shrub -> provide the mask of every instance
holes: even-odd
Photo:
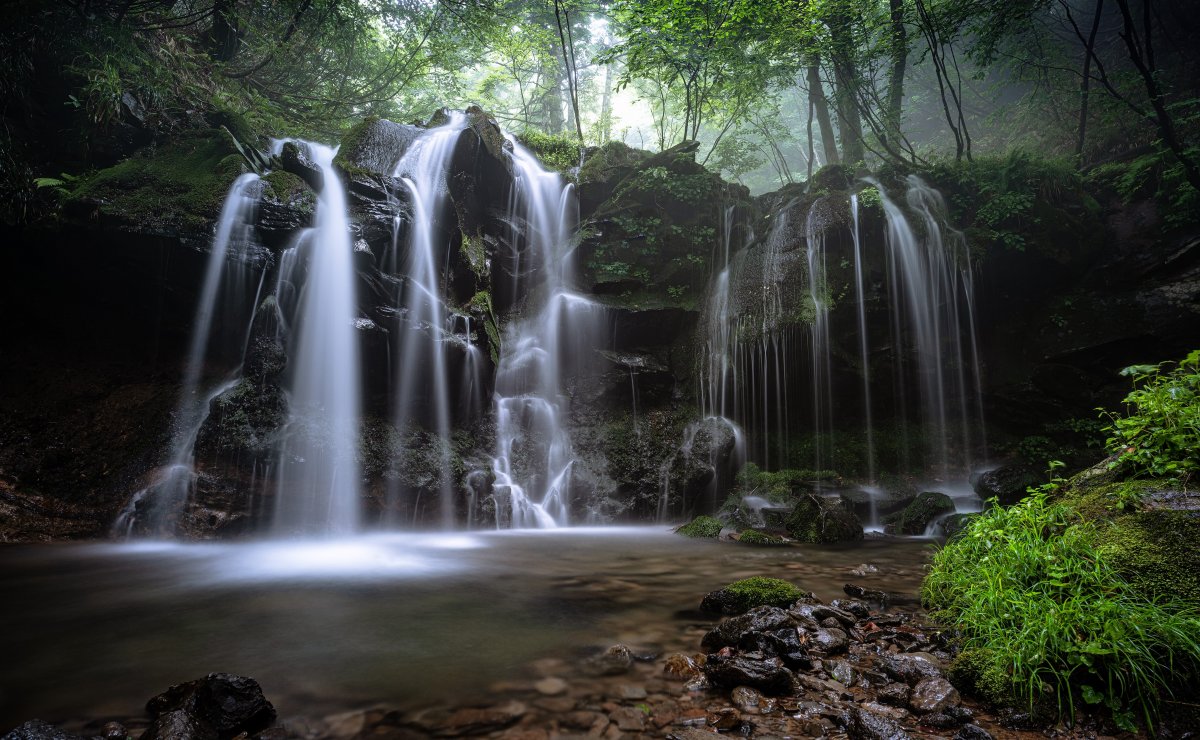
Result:
[[[1011,508],[994,507],[975,518],[965,531],[936,554],[922,589],[923,601],[938,617],[962,633],[964,652],[971,651],[970,672],[985,683],[987,693],[995,700],[1002,683],[997,677],[1007,676],[1013,699],[1024,699],[1032,705],[1050,701],[1062,715],[1073,715],[1077,701],[1106,704],[1121,727],[1131,728],[1138,713],[1150,724],[1158,706],[1174,685],[1184,685],[1200,666],[1200,613],[1184,602],[1153,602],[1140,595],[1117,571],[1097,542],[1095,527],[1066,504],[1050,500],[1051,483]]]
[[[1132,377],[1135,387],[1124,400],[1128,410],[1125,415],[1101,411],[1111,424],[1104,430],[1112,434],[1107,441],[1108,450],[1119,457],[1113,465],[1126,467],[1135,474],[1186,479],[1200,468],[1200,350],[1194,350],[1180,362],[1126,367],[1121,374]],[[1174,369],[1166,370],[1169,364],[1177,364]]]

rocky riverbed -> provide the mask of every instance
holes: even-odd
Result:
[[[1094,720],[1082,718],[1075,730],[1031,728],[1028,714],[995,714],[971,701],[951,680],[952,643],[918,608],[911,593],[887,593],[877,577],[893,569],[886,564],[862,563],[831,575],[874,585],[844,584],[840,597],[824,599],[781,580],[784,595],[760,588],[744,599],[745,591],[722,589],[664,606],[675,609],[673,621],[647,625],[627,619],[634,613],[618,611],[592,625],[597,634],[618,638],[606,647],[582,644],[564,647],[529,662],[511,666],[507,678],[491,682],[483,692],[464,692],[460,700],[382,703],[311,715],[296,705],[277,713],[255,680],[216,673],[174,686],[125,714],[68,721],[58,727],[34,721],[15,728],[3,740],[69,740],[74,737],[163,739],[172,738],[385,738],[482,736],[530,740],[569,737],[669,737],[692,740],[716,733],[746,737],[955,738],[962,740],[1055,736],[1096,737],[1104,733]],[[559,580],[555,589],[578,603],[650,600],[657,596],[643,587],[645,566],[623,579],[604,572]],[[731,552],[732,572],[747,574],[746,546],[724,545]],[[760,569],[758,576],[794,575],[797,570],[777,561]]]

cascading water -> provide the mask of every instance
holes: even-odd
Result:
[[[288,347],[290,380],[289,391],[289,418],[282,448],[275,516],[276,532],[284,533],[347,534],[359,527],[361,475],[357,458],[361,405],[359,350],[356,332],[355,274],[345,195],[333,165],[335,150],[321,144],[304,143],[307,153],[322,172],[324,186],[320,192],[314,225],[284,257],[280,280],[298,286],[302,265],[305,273],[297,298]]]
[[[573,454],[571,438],[563,422],[567,409],[563,381],[592,365],[596,350],[605,344],[605,308],[570,289],[573,276],[572,243],[579,211],[572,187],[555,173],[544,171],[531,153],[513,141],[513,159],[516,181],[508,217],[522,233],[513,234],[518,256],[514,282],[525,285],[526,305],[523,318],[516,321],[506,331],[496,376],[495,407],[497,433],[496,453],[493,459],[494,491],[498,501],[508,499],[510,526],[517,528],[562,526],[570,523]]]
[[[981,426],[982,414],[974,421],[971,416],[979,410],[979,372],[973,316],[973,290],[969,255],[963,235],[946,224],[946,208],[940,194],[915,176],[907,177],[906,203],[910,212],[920,219],[920,228],[915,230],[907,215],[875,181],[869,181],[879,189],[886,225],[887,269],[896,339],[909,339],[915,348],[916,362],[915,372],[920,395],[922,424],[925,434],[932,438],[930,466],[941,477],[966,477],[971,470],[973,448],[984,441],[971,432],[976,425]],[[968,363],[975,382],[967,383]],[[967,321],[960,315],[964,304],[967,308]],[[957,437],[957,445],[951,445],[952,437]],[[957,459],[951,452],[956,447]]]
[[[448,246],[443,235],[442,221],[447,205],[447,175],[450,159],[459,136],[467,124],[463,113],[453,112],[446,124],[427,132],[415,141],[396,166],[395,175],[402,178],[411,195],[412,221],[409,230],[409,246],[404,273],[407,277],[403,293],[404,329],[400,340],[395,419],[396,427],[403,433],[411,432],[415,423],[412,404],[422,395],[428,402],[427,416],[437,436],[440,458],[438,485],[443,526],[450,529],[454,523],[454,485],[450,475],[451,394],[448,374],[447,342],[452,341],[451,317],[442,298],[439,255],[445,256]],[[468,344],[468,372],[478,365],[477,349]],[[467,380],[474,386],[475,378]]]
[[[207,416],[211,400],[232,385],[236,378],[228,378],[214,387],[201,390],[201,379],[213,340],[214,324],[238,327],[236,335],[226,327],[227,340],[237,343],[234,352],[238,359],[244,349],[250,311],[245,302],[249,269],[245,262],[234,258],[243,254],[253,228],[259,176],[245,173],[235,180],[224,201],[204,276],[182,380],[180,398],[175,417],[170,459],[157,482],[135,493],[113,525],[113,535],[131,537],[136,526],[155,534],[169,534],[174,527],[174,519],[189,497],[194,481],[194,447],[199,431]]]
[[[814,471],[825,470],[828,452],[822,448],[822,435],[833,430],[832,362],[829,329],[829,301],[826,264],[825,233],[816,217],[819,200],[814,203],[806,220],[807,266],[806,274],[809,301],[811,305],[812,317],[809,326],[809,340],[810,370]]]

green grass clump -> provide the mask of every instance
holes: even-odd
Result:
[[[722,528],[722,523],[713,517],[701,515],[696,517],[690,522],[678,528],[675,532],[688,537],[699,538],[715,538],[719,536]]]
[[[742,612],[761,606],[775,606],[783,608],[791,605],[805,594],[801,589],[786,581],[775,578],[756,576],[728,584],[721,590],[725,598]]]
[[[1134,379],[1135,387],[1124,399],[1128,414],[1105,413],[1111,424],[1104,430],[1112,433],[1106,442],[1110,452],[1118,456],[1115,464],[1138,475],[1187,479],[1200,469],[1200,350],[1193,350],[1181,362],[1127,367],[1121,373]]]
[[[922,589],[923,602],[942,620],[962,633],[964,652],[974,651],[972,673],[994,701],[1001,692],[1000,676],[1007,677],[1010,696],[1033,705],[1048,702],[1062,714],[1072,716],[1077,702],[1107,705],[1118,724],[1130,729],[1139,715],[1149,724],[1172,686],[1184,685],[1200,671],[1200,611],[1185,601],[1150,601],[1127,582],[1097,544],[1097,528],[1067,504],[1049,499],[1051,484],[1011,508],[994,507],[974,519],[965,531],[937,553]]]

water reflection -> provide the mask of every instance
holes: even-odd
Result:
[[[492,682],[524,677],[530,662],[548,656],[569,658],[620,640],[659,650],[695,650],[695,635],[686,631],[701,594],[734,579],[760,574],[785,578],[825,599],[837,598],[848,579],[874,587],[915,593],[928,551],[926,542],[879,539],[846,548],[757,549],[734,544],[686,540],[659,528],[608,528],[517,532],[376,535],[344,540],[183,545],[162,543],[12,547],[0,551],[0,593],[6,605],[0,623],[0,730],[35,716],[56,722],[85,717],[138,715],[145,700],[172,684],[218,670],[255,676],[282,715],[318,716],[379,701],[415,708],[437,701],[484,699]],[[854,579],[848,571],[865,561],[879,565],[879,573]]]

